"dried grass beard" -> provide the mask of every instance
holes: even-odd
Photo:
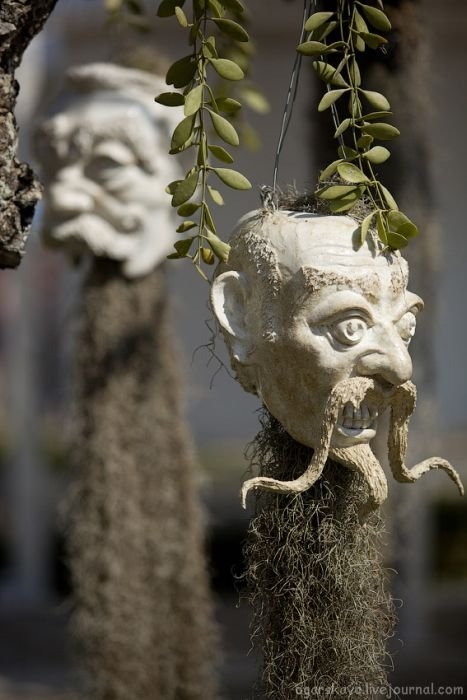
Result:
[[[257,696],[278,700],[294,700],[298,697],[342,698],[351,696],[350,687],[362,688],[359,698],[372,698],[371,692],[365,693],[366,684],[377,686],[386,684],[386,671],[391,662],[385,647],[393,628],[394,616],[392,601],[386,590],[386,574],[381,564],[380,541],[383,530],[380,514],[372,513],[364,528],[359,523],[358,511],[367,499],[367,487],[361,475],[328,460],[319,480],[307,490],[284,499],[283,495],[266,490],[257,491],[256,514],[251,521],[245,550],[248,597],[253,607],[252,637],[263,656],[262,677]],[[249,455],[252,467],[259,468],[261,476],[283,480],[294,480],[309,464],[313,451],[292,439],[275,419],[264,409],[261,430],[251,445]]]
[[[391,414],[388,438],[388,450],[389,462],[394,478],[399,482],[413,483],[425,473],[433,469],[440,469],[445,471],[458,488],[461,495],[465,493],[459,475],[449,462],[442,458],[435,457],[424,460],[410,469],[404,464],[407,448],[409,420],[415,408],[416,400],[416,389],[413,383],[409,381],[393,390],[390,398],[386,398],[377,381],[371,378],[358,377],[339,381],[330,394],[324,412],[319,443],[311,453],[308,465],[300,475],[291,479],[281,479],[262,475],[244,482],[242,489],[242,501],[244,508],[248,491],[253,488],[261,488],[282,493],[295,494],[301,493],[313,486],[322,474],[324,467],[329,456],[352,471],[358,472],[364,477],[368,492],[367,500],[360,505],[359,514],[360,522],[364,523],[369,514],[378,508],[387,498],[387,481],[382,466],[372,451],[368,442],[343,448],[331,448],[331,438],[344,405],[350,402],[357,409],[364,399],[368,399],[382,413],[389,405]]]

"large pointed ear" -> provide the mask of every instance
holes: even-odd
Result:
[[[251,331],[246,324],[247,312],[247,293],[245,276],[235,270],[220,274],[213,282],[211,292],[211,306],[216,317],[226,336],[226,342],[230,345],[234,358],[241,363],[246,363],[251,346]]]

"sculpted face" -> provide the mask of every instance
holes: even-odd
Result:
[[[144,98],[97,87],[84,95],[76,95],[64,110],[48,121],[42,129],[42,147],[40,151],[46,178],[44,235],[54,246],[63,246],[74,256],[87,252],[122,261],[122,272],[130,278],[146,274],[170,252],[175,238],[174,226],[171,220],[165,188],[166,183],[177,176],[177,171],[168,153],[168,135],[144,103]]]
[[[333,388],[343,380],[355,377],[375,378],[383,393],[389,397],[393,388],[410,380],[413,366],[407,349],[415,331],[417,313],[424,305],[419,297],[407,291],[407,265],[399,256],[391,260],[366,247],[354,250],[352,235],[358,225],[348,217],[325,217],[277,212],[268,224],[271,234],[269,241],[277,255],[278,289],[276,294],[269,294],[263,289],[267,282],[262,276],[243,272],[244,299],[261,296],[265,303],[250,309],[246,300],[244,315],[248,322],[243,340],[248,347],[242,356],[253,377],[254,388],[269,410],[296,440],[313,448],[318,444],[325,407]],[[342,447],[369,442],[376,434],[379,408],[365,401],[358,407],[344,406],[332,435],[331,447]],[[216,284],[227,290],[229,276],[223,279],[221,274]],[[237,307],[240,319],[243,310]]]
[[[410,381],[413,366],[407,349],[415,332],[417,314],[423,306],[422,299],[407,290],[408,266],[398,253],[382,253],[380,244],[372,237],[362,246],[355,243],[359,225],[352,218],[277,211],[272,213],[254,212],[241,221],[232,239],[229,261],[220,267],[212,287],[211,303],[226,340],[237,377],[246,390],[257,394],[271,413],[294,439],[314,450],[309,467],[302,476],[292,481],[283,482],[267,477],[256,477],[243,485],[243,501],[250,487],[259,487],[290,493],[299,493],[313,484],[320,475],[328,456],[363,475],[368,487],[368,500],[362,508],[362,517],[382,503],[387,496],[387,483],[383,470],[368,444],[376,434],[379,415],[389,407],[391,412],[388,446],[390,466],[397,481],[413,482],[431,468],[443,468],[463,492],[460,479],[450,464],[439,458],[427,460],[409,470],[404,463],[407,444],[408,421],[415,407],[416,389]]]

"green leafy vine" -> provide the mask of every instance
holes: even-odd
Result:
[[[167,190],[172,197],[172,206],[177,208],[177,213],[185,219],[177,229],[181,234],[196,230],[195,234],[175,242],[175,251],[169,258],[190,258],[200,274],[207,279],[200,263],[213,264],[215,259],[227,260],[230,247],[218,237],[210,203],[223,206],[222,194],[211,184],[213,175],[225,185],[238,190],[250,189],[251,185],[245,176],[231,168],[213,164],[212,157],[226,165],[233,163],[235,159],[225,147],[211,140],[212,131],[224,144],[235,147],[239,145],[239,136],[231,118],[243,106],[238,99],[220,94],[215,95],[210,74],[214,74],[223,81],[242,81],[245,73],[237,62],[222,55],[215,36],[227,36],[240,43],[247,43],[250,37],[240,20],[245,8],[239,0],[191,0],[192,11],[190,19],[182,8],[186,0],[161,0],[157,14],[162,17],[175,16],[181,26],[187,30],[192,52],[174,63],[167,72],[166,82],[182,92],[164,92],[155,99],[158,103],[172,107],[184,107],[184,116],[173,132],[170,153],[177,154],[192,148],[196,150],[196,161],[182,180],[177,180],[169,184]]]
[[[357,57],[367,49],[377,50],[388,42],[382,34],[391,30],[391,24],[385,12],[382,0],[374,0],[378,7],[355,0],[338,0],[337,12],[316,12],[309,17],[305,25],[308,39],[296,48],[301,54],[314,57],[313,67],[318,77],[326,83],[327,90],[318,106],[318,111],[331,110],[336,128],[334,137],[340,141],[338,152],[339,158],[330,164],[321,172],[319,180],[324,185],[315,192],[317,197],[326,202],[332,213],[348,213],[363,197],[369,202],[371,211],[362,221],[360,228],[362,244],[375,221],[379,237],[385,246],[391,249],[403,248],[418,231],[416,225],[400,211],[393,196],[377,177],[374,167],[383,163],[392,155],[386,147],[375,145],[375,141],[388,141],[399,136],[399,130],[385,120],[392,115],[389,102],[383,94],[364,89]],[[347,114],[343,119],[337,112],[337,103],[347,105]]]

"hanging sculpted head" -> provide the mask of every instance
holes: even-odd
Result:
[[[412,364],[408,348],[415,331],[417,314],[423,307],[422,299],[407,290],[408,266],[399,253],[383,253],[377,239],[369,236],[364,246],[358,243],[358,223],[348,216],[323,216],[297,212],[252,212],[241,220],[231,240],[231,250],[228,262],[219,268],[212,290],[212,306],[229,348],[233,367],[241,384],[246,390],[257,394],[271,413],[295,440],[314,449],[313,459],[306,474],[291,483],[260,477],[244,484],[244,498],[249,488],[258,486],[286,492],[299,492],[311,485],[319,476],[328,456],[364,474],[370,487],[368,510],[377,506],[386,496],[386,479],[368,444],[377,432],[379,415],[390,406],[392,414],[389,445],[391,466],[397,479],[412,482],[420,475],[404,466],[407,424],[415,403],[415,388],[411,382]],[[458,477],[452,469],[442,465],[458,483]]]
[[[97,63],[70,69],[67,74],[67,91],[63,108],[44,123],[39,135],[38,154],[43,166],[45,183],[45,205],[44,236],[51,245],[64,248],[74,257],[87,252],[121,261],[123,275],[134,277],[148,273],[171,251],[175,237],[168,198],[164,190],[167,182],[177,178],[178,170],[168,153],[170,134],[178,120],[177,115],[154,102],[154,98],[164,87],[163,79],[146,72],[110,64]]]

